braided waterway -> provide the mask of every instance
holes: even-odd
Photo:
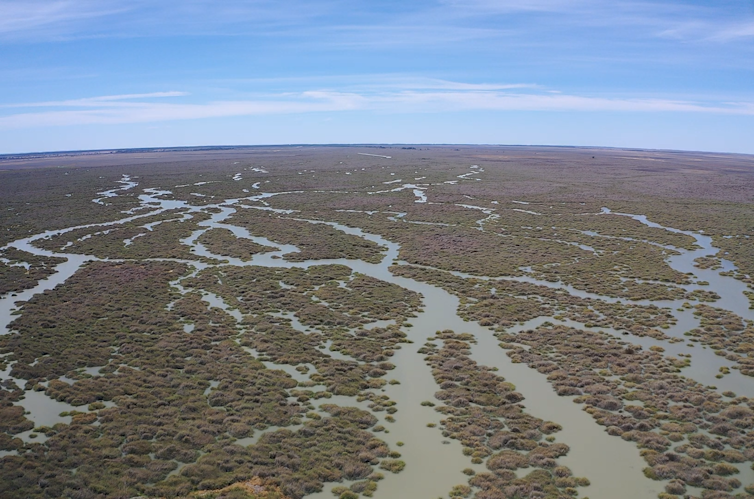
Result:
[[[383,424],[390,430],[376,435],[401,452],[406,468],[401,474],[387,476],[380,484],[375,498],[407,497],[432,498],[446,495],[453,485],[464,483],[469,478],[460,471],[465,468],[484,469],[483,465],[472,465],[469,457],[464,456],[459,441],[443,439],[440,429],[428,427],[428,423],[439,423],[442,416],[431,408],[419,405],[421,401],[433,399],[438,387],[424,359],[416,350],[439,330],[451,329],[458,333],[471,333],[476,339],[470,355],[478,364],[498,368],[497,374],[513,384],[524,397],[525,410],[533,416],[554,421],[564,428],[556,434],[557,441],[570,445],[570,454],[558,460],[572,469],[575,475],[588,477],[592,485],[581,492],[586,496],[622,499],[656,497],[665,484],[643,477],[645,464],[634,444],[609,435],[569,397],[558,397],[544,375],[522,364],[515,364],[507,357],[490,329],[462,320],[457,314],[459,298],[438,287],[392,274],[388,268],[398,262],[399,245],[382,237],[336,223],[316,221],[310,223],[325,223],[343,232],[369,240],[387,248],[384,258],[378,264],[342,259],[289,262],[280,257],[298,251],[296,247],[253,236],[245,229],[225,222],[236,210],[256,208],[240,202],[259,201],[282,193],[262,193],[248,198],[227,200],[213,205],[194,206],[184,201],[170,199],[171,191],[145,189],[138,199],[147,212],[110,223],[87,225],[46,232],[16,241],[8,245],[37,255],[64,257],[67,261],[57,266],[55,273],[32,289],[0,299],[0,335],[12,332],[13,313],[18,313],[19,304],[66,281],[86,262],[100,259],[90,256],[49,251],[36,248],[35,241],[84,227],[104,227],[128,222],[176,208],[186,213],[206,212],[212,217],[198,224],[201,228],[181,242],[191,247],[195,255],[225,261],[219,265],[285,268],[307,268],[314,265],[338,264],[347,266],[356,272],[404,287],[423,295],[423,310],[404,331],[414,343],[405,345],[390,359],[397,367],[388,375],[401,383],[385,386],[384,393],[397,403],[396,422]],[[693,272],[697,278],[711,283],[706,288],[722,297],[714,305],[734,312],[747,319],[753,318],[744,294],[745,285],[716,271],[694,268],[694,258],[717,254],[710,237],[652,224],[640,215],[612,214],[616,216],[630,216],[650,226],[687,234],[696,239],[699,249],[683,251],[667,260],[671,267],[681,272]],[[729,362],[707,350],[645,338],[631,337],[631,341],[646,346],[661,345],[673,354],[692,354],[692,367],[684,370],[682,374],[703,383],[754,397],[753,383],[735,371],[720,381],[714,378],[720,366],[729,366]],[[278,250],[255,255],[248,261],[213,254],[196,240],[202,233],[213,228],[229,229],[236,235]],[[667,334],[677,336],[699,325],[692,312],[675,310],[681,301],[648,302],[670,308],[679,322]],[[58,403],[50,398],[46,406],[41,391],[19,403],[32,412],[29,419],[42,420],[44,411],[59,413]],[[582,292],[565,285],[524,277],[511,277],[507,279],[563,289],[576,296],[611,301],[616,299]],[[584,328],[583,324],[542,317],[511,328],[512,332],[536,326],[546,321]],[[239,311],[230,309],[215,295],[204,295],[209,305],[225,309],[237,320],[242,319]],[[367,408],[350,397],[334,397],[325,402]],[[295,377],[302,376],[289,367],[265,363],[271,368],[281,368]],[[196,261],[184,261],[199,270],[214,265]],[[740,477],[745,484],[752,482],[752,472],[746,468]],[[327,483],[325,490],[310,497],[332,497]],[[253,444],[261,435],[261,431],[242,444]],[[620,333],[604,328],[596,328],[615,335]],[[295,319],[293,326],[304,329]],[[381,422],[385,415],[376,413]]]

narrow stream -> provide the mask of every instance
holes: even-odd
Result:
[[[669,257],[667,261],[670,267],[682,273],[691,272],[701,279],[710,283],[705,288],[715,292],[722,298],[712,306],[726,309],[735,313],[745,319],[754,320],[754,310],[750,309],[750,303],[744,293],[748,289],[745,283],[734,278],[720,275],[720,270],[702,269],[694,266],[694,260],[700,257],[707,257],[716,255],[719,250],[714,247],[712,237],[694,232],[681,230],[665,226],[649,221],[645,215],[637,215],[611,212],[608,208],[603,208],[602,213],[630,217],[650,227],[663,229],[670,232],[683,234],[693,237],[700,248],[692,251],[682,251],[681,254]],[[736,267],[730,262],[724,260],[724,270],[732,270]]]

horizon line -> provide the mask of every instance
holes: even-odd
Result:
[[[696,154],[718,154],[754,157],[754,153],[745,153],[717,151],[645,148],[639,147],[604,146],[537,144],[468,143],[279,143],[275,144],[251,144],[217,145],[165,146],[139,147],[119,147],[96,149],[86,149],[37,151],[13,153],[0,153],[0,161],[17,160],[59,155],[64,156],[78,156],[102,154],[124,154],[140,152],[166,152],[245,149],[275,147],[402,147],[413,146],[436,147],[485,147],[548,148],[579,149],[654,152]]]

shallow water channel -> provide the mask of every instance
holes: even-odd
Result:
[[[462,320],[456,313],[460,300],[441,288],[391,274],[388,267],[398,261],[399,246],[381,237],[335,223],[316,221],[311,223],[326,223],[341,231],[373,241],[388,248],[380,264],[345,259],[287,262],[279,257],[299,250],[295,247],[252,236],[246,229],[223,223],[236,210],[254,208],[239,201],[259,201],[276,194],[264,193],[241,200],[229,200],[213,205],[198,207],[166,198],[171,192],[149,189],[139,196],[142,206],[150,208],[148,212],[111,223],[121,223],[175,208],[196,212],[210,208],[219,209],[210,219],[199,223],[202,228],[181,242],[193,248],[194,254],[226,261],[225,265],[306,268],[313,265],[336,264],[346,265],[354,271],[404,287],[423,295],[423,311],[404,330],[413,344],[403,344],[391,360],[397,367],[385,377],[398,380],[400,384],[388,384],[382,391],[397,403],[396,422],[384,422],[384,413],[375,414],[388,431],[376,434],[401,453],[407,468],[397,475],[387,473],[374,496],[378,498],[412,497],[423,498],[445,497],[453,485],[466,483],[469,478],[460,471],[465,468],[483,471],[484,465],[472,465],[469,457],[463,456],[460,442],[445,439],[438,427],[428,427],[427,423],[438,423],[443,416],[420,402],[433,399],[438,388],[419,348],[439,330],[450,329],[458,333],[472,333],[478,342],[471,347],[472,359],[480,364],[498,368],[496,374],[513,383],[523,396],[526,411],[534,416],[561,424],[564,430],[555,434],[557,441],[570,445],[570,454],[558,460],[571,468],[576,476],[586,476],[592,485],[581,490],[581,495],[596,498],[632,499],[656,497],[665,484],[643,477],[645,464],[634,444],[609,435],[569,397],[558,397],[544,376],[523,364],[515,364],[507,357],[490,329]],[[732,278],[721,276],[718,271],[699,269],[693,266],[694,258],[716,254],[710,237],[684,231],[694,237],[701,248],[670,257],[667,263],[680,272],[692,272],[700,279],[711,283],[706,289],[717,292],[722,298],[712,306],[728,309],[748,319],[754,318],[743,292],[744,284]],[[715,383],[721,390],[730,389],[740,394],[754,396],[754,383],[735,371],[721,380],[713,378],[720,366],[729,366],[730,362],[699,346],[692,348],[684,343],[671,344],[647,338],[626,337],[604,328],[597,328],[646,347],[660,343],[670,354],[692,353],[692,366],[681,373],[707,385]],[[63,282],[92,257],[41,250],[32,244],[35,240],[77,228],[73,227],[24,238],[9,245],[38,255],[67,257],[68,261],[58,266],[55,274],[32,289],[0,299],[0,334],[7,334],[19,301],[24,301]],[[255,255],[247,261],[213,254],[196,241],[201,233],[212,228],[230,229],[237,237],[250,239],[278,250]],[[46,413],[57,415],[61,410],[59,405],[41,392],[28,392],[23,404],[37,424],[53,423]],[[678,337],[699,323],[690,311],[676,311],[681,302],[650,302],[671,308],[679,323],[666,333]],[[521,277],[509,279],[562,288],[575,295],[610,301],[615,299],[585,293],[560,284]],[[240,311],[228,309],[219,297],[205,293],[207,305],[223,308],[239,322],[242,318]],[[585,327],[581,324],[557,321],[549,317],[540,317],[511,331],[535,327],[545,321]],[[348,397],[333,397],[322,402],[367,407]],[[268,363],[268,367],[281,369],[302,381],[308,377],[290,367]],[[323,491],[309,497],[330,498],[333,484],[326,484]],[[252,445],[265,432],[258,432],[239,443]],[[745,483],[753,481],[754,472],[747,470],[738,477]],[[640,215],[613,214],[632,217],[653,227],[659,227]],[[295,316],[288,316],[295,328],[304,329]],[[207,267],[206,263],[188,262],[198,270]],[[136,184],[124,178],[129,190]],[[117,189],[104,195],[117,195]],[[180,280],[174,284],[181,290]]]

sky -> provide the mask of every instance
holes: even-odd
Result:
[[[169,146],[346,143],[442,143],[598,146],[754,153],[754,0],[527,0],[245,0],[0,0],[0,153]]]

